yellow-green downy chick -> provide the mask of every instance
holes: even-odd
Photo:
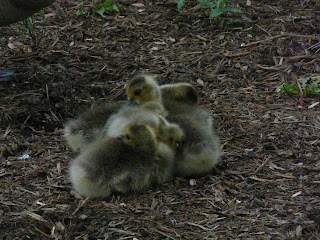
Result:
[[[174,149],[169,145],[180,140],[174,135],[175,139],[170,138],[168,133],[167,135],[167,139],[162,140],[158,138],[159,131],[161,131],[170,127],[170,129],[176,129],[166,121],[164,117],[167,114],[164,109],[162,105],[158,102],[153,101],[151,102],[147,102],[140,105],[136,105],[124,106],[116,113],[111,116],[107,122],[102,132],[102,137],[105,138],[115,137],[121,134],[128,125],[135,123],[139,123],[144,124],[150,127],[153,131],[157,137],[157,154],[158,163],[156,172],[153,179],[153,182],[158,184],[169,180],[173,175],[173,170]],[[176,133],[178,131],[174,131],[170,134]],[[174,126],[177,128],[179,126]]]
[[[176,151],[181,145],[184,140],[185,136],[185,135],[183,131],[178,125],[173,123],[169,123],[165,118],[161,118],[162,122],[162,123],[159,130],[158,136],[158,140],[166,144],[174,151]]]
[[[138,104],[149,102],[153,101],[162,103],[161,102],[161,95],[160,90],[156,81],[154,77],[150,75],[144,74],[140,74],[131,79],[127,85],[126,89],[127,99],[131,101]]]
[[[197,105],[198,103],[198,95],[197,91],[194,86],[188,83],[176,83],[174,84],[169,84],[161,85],[160,88],[162,99],[164,102],[169,101],[176,101],[191,105]]]
[[[74,151],[78,151],[81,149],[85,149],[88,145],[94,139],[101,134],[101,131],[110,117],[112,115],[119,111],[119,109],[125,104],[122,102],[111,102],[96,106],[93,108],[80,114],[76,119],[72,119],[68,121],[65,125],[64,130],[64,137],[69,145]]]
[[[178,101],[164,101],[165,108],[168,112],[168,116],[166,118],[169,122],[178,124],[184,133],[183,144],[176,150],[175,165],[174,171],[176,176],[185,177],[199,176],[209,172],[215,167],[220,160],[221,154],[220,143],[219,138],[215,132],[213,126],[213,122],[212,118],[208,112],[198,106]]]
[[[104,138],[109,137],[115,137],[121,134],[128,125],[132,123],[142,123],[146,124],[151,127],[157,134],[161,123],[160,116],[154,111],[149,110],[149,109],[139,105],[135,105],[133,106],[125,106],[123,107],[109,118],[103,129],[103,133],[102,134]]]
[[[127,85],[126,89],[126,93],[129,100],[135,103],[140,104],[148,102],[157,102],[162,103],[162,101],[175,101],[185,103],[185,104],[196,105],[198,104],[198,94],[194,86],[188,83],[167,84],[159,86],[157,82],[153,76],[145,74],[140,74],[131,79]]]
[[[195,88],[191,85],[187,84],[172,84],[164,85],[163,89],[157,85],[156,81],[150,84],[151,79],[146,80],[145,76],[141,74],[136,82],[140,89],[143,89],[145,84],[149,86],[147,91],[138,91],[136,96],[139,100],[139,104],[145,103],[145,98],[148,101],[152,101],[161,100],[168,114],[166,118],[168,122],[177,124],[182,130],[184,134],[183,143],[177,150],[175,164],[175,175],[184,177],[188,177],[205,174],[211,171],[215,165],[219,162],[221,153],[219,138],[214,132],[213,128],[212,119],[209,113],[196,105],[198,98]],[[127,93],[135,93],[129,82],[127,90]],[[161,89],[161,97],[154,97],[159,90],[157,89]],[[131,98],[134,102],[137,98]],[[162,95],[162,89],[164,92]]]
[[[175,160],[174,175],[182,177],[190,177],[202,175],[211,171],[217,164],[220,160],[221,155],[220,142],[218,137],[215,133],[211,125],[204,125],[209,120],[206,118],[201,119],[198,114],[198,118],[192,118],[189,114],[182,115],[184,114],[171,115],[167,116],[168,121],[172,122],[177,123],[184,133],[182,144],[177,148],[175,156]],[[210,120],[211,118],[209,115],[208,117]]]
[[[98,139],[90,144],[89,148],[72,161],[69,169],[70,179],[75,190],[84,197],[95,198],[104,198],[109,196],[114,193],[126,193],[139,191],[148,188],[151,184],[165,181],[169,179],[158,179],[159,171],[164,171],[160,167],[159,163],[163,157],[168,161],[171,160],[171,164],[167,165],[165,170],[171,172],[170,167],[172,170],[174,154],[166,149],[164,156],[158,156],[159,148],[155,134],[152,128],[145,124],[133,123],[126,127],[121,138]]]
[[[157,184],[166,182],[173,177],[174,171],[174,157],[178,148],[179,148],[182,143],[184,138],[184,134],[181,128],[176,124],[168,123],[163,117],[162,120],[157,137],[158,143],[158,167],[157,171],[155,175],[155,181]]]

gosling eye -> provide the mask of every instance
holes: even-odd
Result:
[[[130,135],[126,134],[125,136],[126,140],[129,140],[127,141],[131,140],[131,139]]]
[[[141,89],[137,89],[134,91],[134,95],[137,96],[141,95],[142,91]]]
[[[118,136],[117,135],[117,139],[121,140],[125,137],[122,135]]]

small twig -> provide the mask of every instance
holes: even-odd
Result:
[[[257,24],[255,25],[262,30],[262,31],[266,33],[271,37],[273,36],[266,30]]]
[[[279,68],[277,67],[266,67],[259,64],[255,64],[256,68],[264,70],[277,71],[279,71]]]
[[[227,57],[231,58],[234,57],[239,57],[244,56],[250,54],[250,52],[246,52],[234,53],[233,54],[226,52],[228,53],[224,53],[224,56]]]
[[[86,203],[89,199],[88,197],[86,198],[82,201],[81,202],[72,214],[73,215],[75,215]]]
[[[293,34],[286,34],[287,36],[295,38],[304,38],[313,39],[317,39],[317,36],[315,35],[307,35]]]
[[[47,100],[50,100],[49,95],[49,91],[47,83],[46,86],[46,92]]]
[[[296,61],[303,59],[317,59],[317,57],[312,55],[302,55],[298,56],[288,57],[287,60],[286,58],[287,62]]]
[[[139,235],[139,234],[134,232],[120,229],[116,228],[108,228],[108,230],[116,232],[121,234],[132,235],[130,236],[134,235],[132,236]]]
[[[254,172],[255,175],[266,163],[271,157],[270,156],[257,168]]]
[[[2,135],[4,136],[0,136],[0,140],[1,139],[7,138],[6,137],[11,131],[11,126],[9,125],[6,129],[4,134]]]
[[[223,58],[218,64],[212,73],[214,75],[218,74],[221,69],[224,65],[224,62],[225,58]]]
[[[45,16],[43,15],[42,18],[43,18],[42,23],[42,27],[40,37],[38,39],[37,43],[36,48],[38,48],[41,42],[43,37],[44,37],[44,33],[45,27],[47,20]],[[43,11],[41,11],[42,15],[43,13]]]
[[[313,49],[319,47],[320,47],[320,42],[319,42],[315,44],[306,49],[306,50]]]
[[[275,35],[277,36],[270,37],[266,39],[257,41],[242,45],[241,47],[246,47],[254,45],[265,42],[273,40],[279,38],[283,37],[287,37],[287,35],[283,34],[279,34],[281,35]]]
[[[154,231],[166,237],[167,238],[174,240],[178,239],[171,236],[170,235],[156,229],[153,229]]]
[[[320,167],[316,167],[302,166],[298,166],[298,168],[303,169],[310,171],[316,172],[320,172]]]
[[[188,224],[192,226],[195,226],[205,231],[208,231],[212,229],[210,229],[205,227],[199,224],[189,222],[185,222]]]
[[[51,239],[52,239],[50,235],[46,233],[39,229],[40,228],[35,227],[35,230],[40,233],[40,234],[46,238]]]
[[[304,63],[304,66],[307,66],[312,65],[316,62],[320,60],[316,58],[306,63]],[[320,48],[319,47],[319,49],[320,49]]]
[[[299,89],[299,94],[302,99],[303,97],[303,91],[301,87],[300,83],[296,75],[292,73],[291,75],[292,79],[294,79]]]

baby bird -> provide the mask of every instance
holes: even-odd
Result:
[[[163,89],[157,85],[156,81],[150,82],[155,79],[141,75],[140,74],[138,80],[133,79],[128,83],[127,93],[135,93],[131,87],[132,85],[140,89],[144,89],[145,84],[149,86],[147,91],[139,91],[137,95],[131,94],[133,101],[139,100],[138,104],[144,103],[145,99],[148,101],[161,101],[168,113],[166,119],[168,122],[177,124],[182,130],[184,136],[183,137],[182,145],[176,150],[175,165],[175,176],[188,177],[204,174],[208,172],[219,162],[221,153],[219,140],[218,136],[214,133],[212,119],[209,113],[197,106],[198,97],[196,91],[192,85],[186,84],[174,84],[170,88],[171,84],[164,85]],[[160,90],[161,96],[156,95]]]
[[[162,123],[159,130],[158,136],[158,140],[166,144],[174,151],[176,151],[181,145],[184,140],[185,136],[184,132],[183,131],[178,125],[173,123],[169,123],[166,119],[162,118],[161,117]]]
[[[194,86],[188,83],[176,83],[174,84],[169,84],[161,85],[160,88],[162,99],[164,102],[167,101],[176,101],[181,102],[185,104],[192,105],[197,105],[198,103],[198,95],[197,91]]]
[[[142,123],[146,124],[153,129],[153,130],[157,135],[158,133],[161,122],[160,115],[157,113],[162,111],[161,105],[157,104],[153,106],[156,107],[152,110],[148,108],[148,104],[146,103],[147,108],[142,105],[126,106],[122,107],[119,111],[112,115],[110,117],[107,122],[103,128],[102,134],[104,138],[107,137],[115,137],[121,134],[128,125],[132,123]]]
[[[160,90],[156,81],[155,78],[150,75],[142,74],[140,74],[131,79],[127,85],[126,89],[126,93],[129,100],[135,103],[139,104],[153,101],[162,103],[161,102],[161,95]]]
[[[64,129],[64,137],[69,145],[73,151],[78,151],[78,150],[86,148],[89,143],[93,141],[96,137],[100,135],[102,129],[105,125],[108,119],[114,114],[119,111],[120,108],[126,104],[123,102],[111,102],[109,103],[101,104],[81,114],[75,119],[73,119],[66,123]]]
[[[124,131],[122,136],[115,138],[99,139],[91,144],[89,148],[72,161],[69,169],[70,179],[74,188],[77,192],[85,197],[94,198],[104,198],[109,196],[114,193],[125,193],[134,192],[146,189],[155,183],[160,183],[168,180],[167,177],[171,177],[174,155],[172,150],[165,145],[158,145],[156,135],[151,127],[145,124],[138,123],[134,123],[127,126]],[[162,163],[165,158],[166,164]]]
[[[184,114],[170,115],[166,118],[171,122],[179,124],[179,127],[183,130],[184,136],[182,142],[176,151],[175,160],[174,175],[182,177],[190,177],[202,175],[211,171],[214,167],[219,162],[221,153],[220,146],[220,142],[218,136],[213,132],[212,124],[208,125],[204,124],[212,118],[210,116],[204,117],[199,116],[195,118],[188,114]],[[198,114],[202,114],[201,112]]]
[[[196,105],[198,104],[198,94],[195,88],[191,84],[187,83],[167,84],[159,86],[157,82],[153,76],[145,74],[139,74],[129,81],[126,88],[126,93],[129,100],[135,103],[139,104],[149,102],[160,102],[175,101],[185,103],[185,104]]]
[[[155,125],[158,126],[159,120],[157,115],[166,117],[167,113],[163,106],[159,102],[153,101],[154,102],[149,101],[141,105],[143,108],[136,106],[130,106],[122,102],[112,102],[99,105],[81,114],[75,119],[73,119],[66,123],[64,129],[64,137],[73,151],[77,151],[85,149],[91,141],[98,137],[116,136],[120,134],[127,125],[131,122],[148,122],[156,129]],[[119,129],[116,129],[119,125],[123,126]],[[115,120],[119,115],[122,118]],[[107,125],[106,124],[111,117],[111,119]],[[106,129],[111,131],[106,133]]]

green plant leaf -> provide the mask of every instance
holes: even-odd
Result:
[[[316,93],[320,93],[320,87],[316,89],[311,90]]]
[[[223,8],[224,6],[228,1],[229,0],[218,0],[216,4],[217,8]]]
[[[196,1],[202,5],[206,5],[206,0],[198,0]]]
[[[106,16],[104,14],[106,10],[105,7],[101,6],[103,7],[98,8],[95,12],[99,14],[101,17],[105,18]]]
[[[205,0],[197,0],[197,2],[201,4],[203,8],[207,8],[207,1]]]
[[[312,83],[310,86],[310,90],[311,90],[316,93],[320,93],[320,81],[319,83],[315,82],[317,83]]]
[[[180,10],[181,10],[184,5],[184,0],[179,0],[178,3],[177,7],[179,11]]]
[[[300,79],[300,83],[303,90],[304,89],[306,88],[306,85],[308,81],[308,79],[303,79],[301,81]]]
[[[124,7],[124,5],[120,4],[121,5],[116,4],[112,4],[113,0],[108,0],[100,4],[96,5],[96,10],[94,11],[100,15],[100,16],[104,18],[106,17],[105,14],[108,11],[113,11],[120,12],[118,11]]]
[[[303,95],[306,96],[310,96],[315,95],[318,93],[316,92],[311,89],[308,88],[303,90]]]
[[[299,89],[296,85],[288,83],[283,86],[283,90],[280,91],[284,93],[285,93],[285,92],[297,95],[299,95]]]
[[[212,2],[209,2],[208,5],[210,9],[216,8],[216,3]]]
[[[233,24],[237,24],[242,22],[242,20],[240,19],[233,19],[231,18],[227,20],[227,23],[232,25]]]
[[[108,0],[106,1],[99,6],[101,6],[105,7],[107,9],[111,7],[113,1],[112,0]]]
[[[309,85],[307,84],[309,80],[309,78],[308,78],[300,80],[301,89],[302,87],[303,91],[303,95],[306,96],[310,96],[315,95],[320,93],[320,79],[318,79],[314,81]],[[283,85],[278,87],[277,86],[277,91],[279,91],[282,93],[289,93],[297,95],[301,94],[300,93],[298,86],[297,86],[293,84],[287,83]]]
[[[202,5],[202,8],[208,9],[212,9],[215,8],[216,4],[215,3],[210,1],[211,0],[198,0],[196,1]]]
[[[113,11],[119,12],[119,8],[118,5],[113,5],[111,6]]]
[[[231,8],[232,7],[227,7],[222,9],[224,10],[222,11],[227,12],[240,13],[243,12],[239,9]]]
[[[320,78],[314,81],[310,84],[310,87],[316,87],[320,88]]]
[[[88,13],[86,11],[82,11],[78,10],[77,12],[76,10],[76,16],[80,17],[81,16],[85,15]]]
[[[217,8],[215,10],[214,8],[211,12],[209,17],[212,19],[212,18],[217,17],[224,13],[223,9]]]

